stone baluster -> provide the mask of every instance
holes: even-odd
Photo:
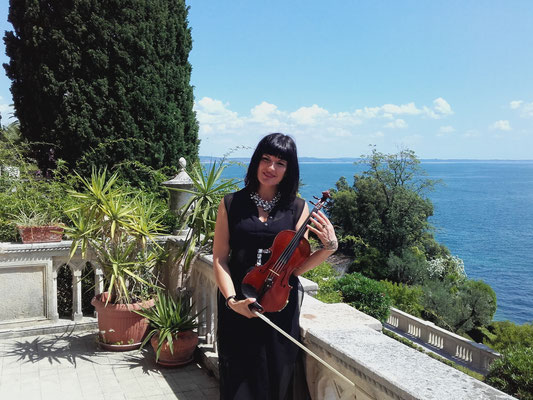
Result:
[[[213,285],[209,285],[209,291],[208,308],[206,311],[206,315],[208,323],[207,324],[207,333],[206,338],[208,344],[213,344],[216,338],[215,333],[216,322],[217,306],[217,300],[216,302],[217,292],[216,287],[213,287]]]
[[[94,291],[95,289],[95,295],[98,295],[104,292],[104,277],[103,270],[99,265],[94,262],[91,262],[92,265],[94,270],[95,278],[95,286]]]
[[[55,322],[59,320],[58,306],[57,297],[57,290],[58,292],[57,282],[59,265],[54,265],[51,276],[52,277],[51,294],[49,291],[48,298],[50,302],[48,309],[48,318]]]
[[[428,343],[430,342],[430,329],[431,329],[428,323],[426,322],[425,322],[421,324],[420,331],[420,335],[419,337],[423,342]]]
[[[72,312],[72,319],[76,322],[81,321],[83,317],[82,304],[82,267],[78,265],[74,266],[71,266],[72,276],[72,297],[73,295],[72,303],[73,307]]]
[[[203,288],[205,287],[204,283],[205,277],[200,274],[198,274],[195,280],[197,282],[195,286],[195,290],[197,298],[197,311],[204,310],[199,316],[199,326],[198,330],[200,336],[205,336],[207,331],[206,320],[207,322],[206,313],[207,312],[206,307],[207,302],[206,299],[206,294]]]

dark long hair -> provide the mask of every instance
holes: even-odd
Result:
[[[244,182],[246,187],[251,191],[257,191],[259,184],[257,173],[258,168],[261,158],[264,154],[268,154],[287,161],[287,167],[283,178],[278,187],[281,194],[281,203],[290,205],[296,196],[299,184],[299,168],[296,145],[294,141],[290,136],[280,133],[273,133],[264,137],[257,146],[252,156]]]

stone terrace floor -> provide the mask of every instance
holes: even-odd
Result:
[[[19,398],[24,399],[56,400],[66,398],[70,400],[83,399],[146,399],[213,400],[218,399],[218,381],[208,374],[207,370],[197,363],[178,368],[157,367],[152,349],[117,353],[104,351],[97,347],[95,332],[80,332],[0,339],[0,398],[5,399]]]

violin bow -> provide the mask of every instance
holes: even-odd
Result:
[[[292,342],[327,368],[336,374],[344,380],[353,389],[355,394],[355,383],[353,382],[344,375],[313,352],[304,346],[299,342],[280,328],[264,315],[257,311],[252,309],[252,312],[258,317]]]

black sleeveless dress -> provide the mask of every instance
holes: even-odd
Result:
[[[258,318],[248,319],[226,307],[224,298],[219,291],[218,304],[218,346],[220,381],[220,400],[285,400],[294,398],[293,391],[299,392],[297,398],[307,398],[307,387],[300,377],[295,380],[295,368],[299,362],[299,348]],[[278,205],[271,212],[266,222],[259,221],[257,208],[250,198],[249,191],[245,188],[224,198],[228,219],[230,237],[229,241],[230,249],[229,269],[236,290],[237,298],[242,299],[240,285],[247,271],[256,264],[257,250],[270,248],[277,233],[287,229],[294,230],[305,204],[302,199],[296,198],[293,203],[287,206]],[[289,282],[292,288],[287,306],[280,312],[264,314],[272,321],[297,340],[300,336],[299,317],[301,286],[297,277],[291,276]],[[264,264],[268,256],[264,256]]]

